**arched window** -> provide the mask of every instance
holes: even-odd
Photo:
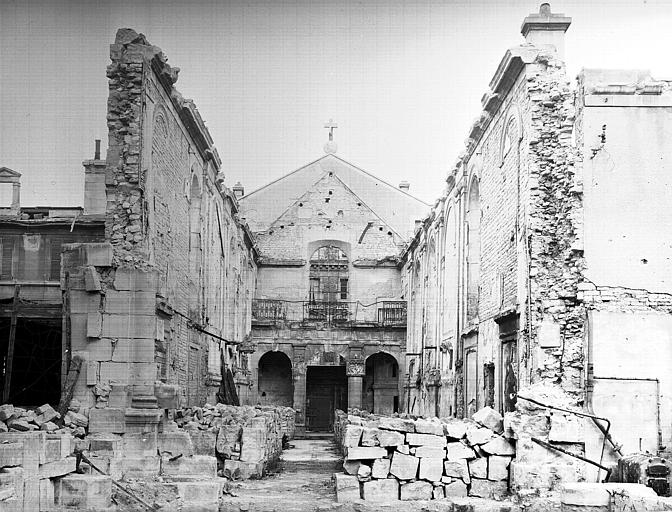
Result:
[[[478,315],[479,296],[480,286],[480,232],[481,214],[479,185],[478,181],[475,177],[471,184],[468,196],[467,231],[467,320],[474,320]]]
[[[335,246],[322,246],[315,251],[310,259],[310,267],[309,300],[312,303],[323,302],[336,302],[347,300],[349,295],[349,261],[346,254],[339,248]]]

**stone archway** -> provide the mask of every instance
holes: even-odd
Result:
[[[400,410],[399,383],[399,367],[397,361],[392,355],[383,352],[379,352],[370,356],[366,359],[364,380],[362,390],[362,408],[377,414],[391,414]]]
[[[294,388],[292,376],[292,365],[288,356],[282,352],[277,352],[271,351],[264,354],[260,359],[258,365],[258,402],[263,405],[271,405],[293,407],[293,402]]]

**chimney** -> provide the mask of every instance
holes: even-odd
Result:
[[[84,207],[84,215],[102,215],[106,213],[106,205],[107,201],[105,179],[106,161],[100,159],[100,139],[95,139],[95,146],[94,159],[83,161],[85,176]]]
[[[541,3],[539,13],[533,13],[527,16],[524,20],[520,31],[528,43],[535,45],[550,45],[554,46],[559,59],[564,61],[564,36],[571,23],[572,19],[560,13],[552,13],[551,8],[549,3]]]
[[[410,188],[410,184],[408,181],[404,180],[399,183],[398,188],[406,192],[408,192]]]
[[[243,185],[242,185],[239,180],[233,187],[233,192],[235,197],[238,199],[242,198],[245,194]]]

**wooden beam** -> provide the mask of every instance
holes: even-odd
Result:
[[[20,283],[15,285],[13,300],[10,327],[7,356],[5,367],[5,375],[2,399],[3,403],[7,403],[9,399],[11,382],[16,333],[18,306],[19,304],[19,296],[21,287]]]
[[[71,358],[69,370],[61,393],[61,395],[58,410],[61,416],[57,423],[62,426],[65,415],[67,412],[73,397],[75,386],[80,373],[83,361],[82,357],[76,355]]]

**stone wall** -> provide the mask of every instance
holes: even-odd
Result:
[[[516,453],[514,445],[502,434],[502,417],[490,408],[484,408],[476,413],[473,420],[423,418],[407,415],[381,416],[350,410],[348,414],[338,410],[335,426],[335,438],[344,456],[344,474],[335,474],[337,500],[341,502],[362,499],[367,501],[386,502],[400,500],[426,500],[465,496],[502,499],[508,496],[509,466]]]

